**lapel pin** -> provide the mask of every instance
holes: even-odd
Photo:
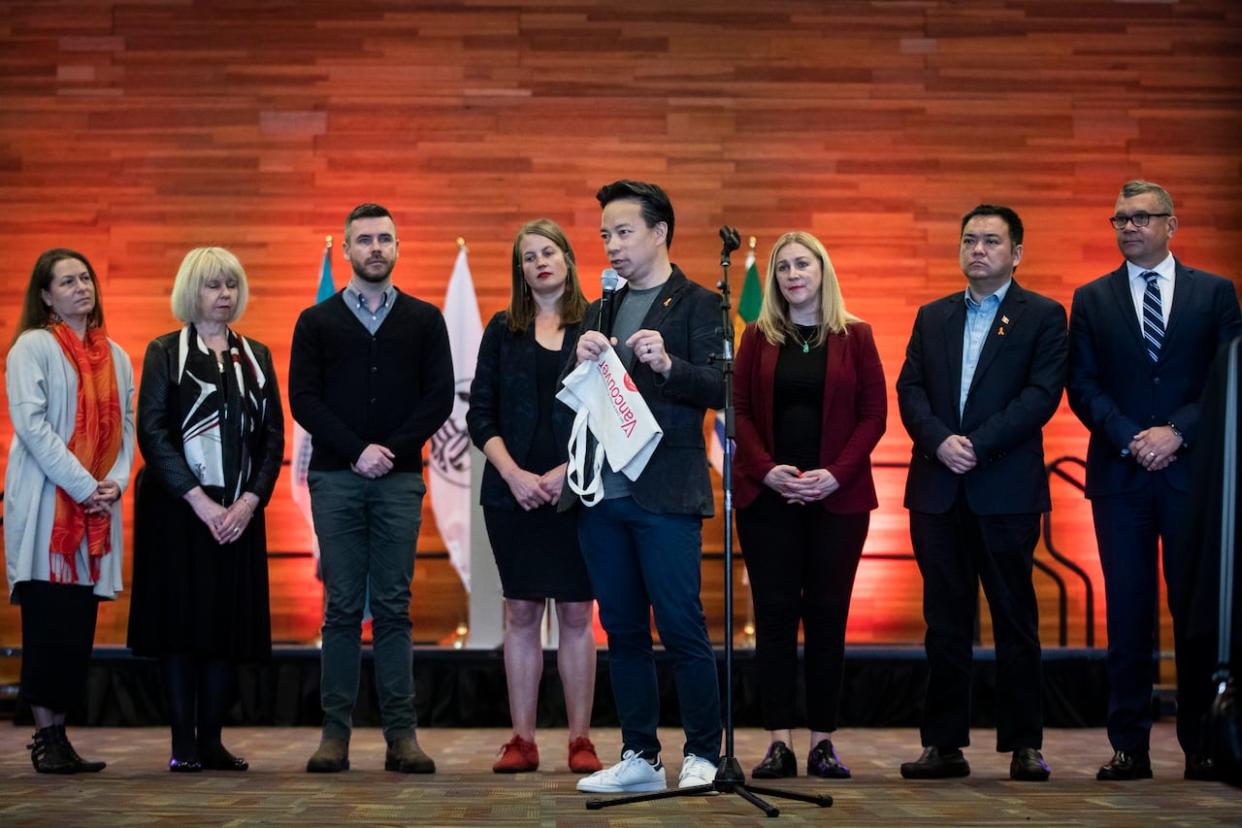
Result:
[[[666,308],[670,306],[673,297],[669,297],[664,300],[663,305]]]
[[[998,328],[997,335],[1000,336],[1004,336],[1006,333],[1005,329],[1003,326]]]
[[[1006,325],[1010,323],[1010,319],[1006,316],[1002,314],[1002,323]]]

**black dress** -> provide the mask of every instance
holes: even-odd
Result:
[[[283,456],[283,417],[269,351],[250,340],[258,365],[265,374],[266,418],[252,439],[253,470],[242,491],[257,494],[261,502],[239,540],[221,546],[181,496],[198,484],[181,453],[181,418],[176,371],[176,334],[156,339],[147,350],[139,398],[139,442],[147,465],[138,476],[135,501],[133,587],[127,640],[136,655],[151,656],[179,653],[238,661],[262,660],[270,657],[271,637],[264,507],[270,498]],[[223,371],[218,380],[228,406],[236,405],[240,392],[230,372]],[[233,501],[223,489],[204,485],[205,494],[226,506]]]
[[[517,335],[507,330],[503,314],[498,314],[485,332],[471,395],[471,410],[467,418],[473,440],[480,448],[493,436],[504,436],[507,449],[521,468],[540,475],[565,461],[567,452],[567,407],[555,400],[559,375],[577,339],[577,327],[567,328],[560,351],[545,349],[534,340],[533,329]],[[506,598],[515,600],[579,602],[592,600],[593,594],[577,538],[575,513],[558,512],[554,504],[526,512],[520,508],[489,462],[482,497],[485,522]]]

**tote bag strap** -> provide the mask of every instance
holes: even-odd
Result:
[[[583,504],[589,507],[596,505],[603,497],[602,470],[604,451],[602,444],[597,441],[592,466],[589,483],[587,483],[586,456],[589,432],[588,424],[589,416],[587,406],[583,405],[578,410],[575,417],[568,446],[568,457],[567,480],[570,489],[581,498]]]

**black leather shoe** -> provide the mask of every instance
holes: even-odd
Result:
[[[1153,778],[1149,755],[1147,751],[1132,752],[1117,750],[1111,760],[1101,767],[1097,773],[1097,780],[1106,781],[1122,781]]]
[[[169,759],[168,767],[169,771],[175,773],[197,773],[203,771],[203,766],[199,760],[183,760],[173,757]]]
[[[232,771],[248,771],[248,763],[244,758],[235,756],[221,746],[207,750],[200,749],[202,757],[201,765],[204,770]]]
[[[938,748],[933,746],[925,748],[919,759],[913,762],[903,763],[901,767],[901,775],[907,779],[936,779],[966,777],[970,774],[969,765],[960,749],[954,748]]]
[[[796,756],[783,741],[774,741],[770,746],[762,761],[752,769],[751,777],[758,779],[772,779],[797,777],[797,767]]]
[[[1188,756],[1185,764],[1184,778],[1188,780],[1203,781],[1218,781],[1222,778],[1213,758],[1200,756]]]
[[[1010,767],[1010,779],[1017,781],[1045,781],[1050,777],[1051,771],[1050,767],[1044,759],[1040,751],[1033,748],[1020,748],[1014,752]]]
[[[807,775],[833,779],[847,779],[851,777],[850,769],[842,763],[835,753],[834,747],[829,739],[823,739],[809,753],[807,763]]]

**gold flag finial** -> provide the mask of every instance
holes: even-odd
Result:
[[[751,235],[749,238],[749,250],[754,251],[756,247],[757,239],[755,236]]]
[[[325,236],[325,248],[330,249],[332,245],[333,240],[333,236],[329,234]]]
[[[465,238],[459,235],[456,239],[456,243],[459,249],[465,248],[466,244]]]

